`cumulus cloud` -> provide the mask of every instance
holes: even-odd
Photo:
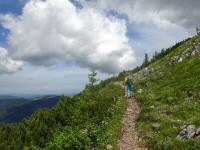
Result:
[[[22,61],[18,61],[14,60],[10,57],[9,58],[8,53],[6,49],[0,47],[0,74],[3,73],[11,73],[16,71],[20,69],[21,69],[22,65],[23,67],[23,63]]]
[[[128,15],[129,19],[132,21],[139,23],[153,23],[159,26],[166,27],[176,25],[189,29],[193,28],[199,25],[200,25],[200,11],[199,7],[200,5],[200,1],[198,0],[144,0],[117,0],[101,1],[103,0],[89,1],[81,0],[82,4],[102,9],[111,9],[125,14]]]
[[[126,35],[127,29],[126,24],[124,20],[120,20],[114,17],[109,17],[95,9],[91,8],[86,8],[78,9],[68,0],[31,0],[25,5],[21,16],[14,16],[9,14],[1,16],[2,25],[9,30],[8,41],[11,53],[13,58],[25,61],[35,65],[52,65],[62,60],[66,62],[72,62],[82,67],[93,68],[103,72],[113,73],[118,72],[124,69],[128,69],[134,65],[135,59],[134,52],[129,43],[129,39]]]

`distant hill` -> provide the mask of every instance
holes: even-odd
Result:
[[[3,100],[11,100],[18,99],[20,97],[8,95],[0,95],[0,102]]]
[[[33,112],[40,108],[50,108],[56,105],[58,102],[60,98],[60,96],[47,96],[37,97],[33,99],[27,99],[19,98],[13,99],[16,97],[10,96],[4,96],[4,98],[9,98],[3,100],[3,96],[2,95],[0,102],[0,124],[5,123],[16,123],[21,121],[26,117],[30,116]]]

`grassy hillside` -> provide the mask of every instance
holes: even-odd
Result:
[[[141,111],[137,126],[141,138],[140,145],[149,149],[158,150],[195,150],[200,149],[200,140],[196,136],[187,137],[183,140],[177,139],[177,135],[180,133],[182,126],[187,125],[195,126],[200,129],[200,68],[200,35],[181,42],[155,56],[149,63],[130,71],[120,73],[118,77],[106,80],[95,86],[89,86],[79,94],[73,97],[61,97],[60,101],[57,106],[51,109],[41,109],[32,114],[31,117],[25,119],[17,125],[7,124],[0,128],[0,149],[7,150],[68,150],[85,150],[96,149],[100,150],[111,149],[117,150],[117,141],[121,127],[121,119],[128,103],[122,98],[124,94],[123,88],[119,85],[115,84],[116,79],[123,81],[127,75],[133,75],[135,79],[136,98],[141,105]]]
[[[85,89],[84,91],[77,95],[71,98],[69,97],[62,97],[58,105],[51,109],[41,109],[37,111],[30,117],[16,125],[7,124],[0,128],[0,149],[7,150],[37,149],[52,150],[63,150],[70,149],[68,150],[87,149],[101,149],[103,150],[109,147],[116,150],[117,141],[120,129],[121,129],[121,119],[124,111],[126,107],[126,102],[121,99],[124,93],[123,88],[120,86],[112,83],[111,81],[107,80],[98,85],[94,87]]]
[[[161,57],[154,60],[149,64],[138,71],[134,71],[130,72],[137,80],[136,85],[137,90],[141,89],[136,95],[137,99],[141,105],[141,112],[138,127],[142,140],[140,144],[144,146],[154,150],[158,149],[161,150],[165,149],[176,150],[195,150],[200,149],[200,141],[195,138],[190,138],[183,140],[179,140],[176,138],[180,131],[183,125],[195,125],[198,129],[200,126],[200,60],[200,36],[197,36],[193,38],[180,43],[176,46],[170,49]]]

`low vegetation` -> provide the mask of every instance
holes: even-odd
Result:
[[[138,80],[136,84],[136,89],[143,89],[143,92],[137,93],[136,97],[139,103],[141,103],[141,112],[139,121],[137,127],[141,137],[142,138],[141,145],[150,149],[157,150],[179,150],[195,150],[200,149],[200,141],[194,138],[183,140],[177,139],[177,136],[181,130],[182,125],[195,125],[197,128],[200,127],[200,79],[199,80],[200,74],[200,58],[198,54],[194,57],[190,57],[174,65],[170,63],[171,58],[172,58],[176,55],[178,55],[187,48],[191,46],[192,40],[199,41],[199,36],[198,36],[183,42],[182,42],[176,46],[171,49],[168,49],[169,53],[167,52],[160,58],[147,65],[148,69],[154,68],[155,72],[150,73],[144,77]]]
[[[84,149],[104,149],[108,146],[113,149],[116,149],[117,140],[121,126],[121,119],[124,111],[126,107],[126,103],[121,97],[123,96],[124,92],[122,87],[111,82],[108,80],[96,85],[88,86],[84,91],[77,95],[71,98],[62,96],[58,105],[52,109],[41,109],[37,111],[30,117],[26,119],[22,122],[16,125],[9,124],[5,125],[0,128],[0,149],[7,150],[38,149],[51,150],[60,150],[67,149],[71,150]]]
[[[187,49],[190,48],[189,50],[198,49],[193,43],[200,43],[200,34],[192,38],[185,40],[168,49],[163,50],[159,53],[155,53],[155,55],[150,61],[146,53],[145,61],[142,66],[138,67],[133,70],[128,71],[124,71],[117,76],[119,77],[113,77],[97,84],[96,73],[94,70],[89,76],[90,83],[86,85],[86,88],[79,94],[73,97],[68,97],[62,96],[58,105],[51,109],[41,109],[37,111],[30,117],[20,123],[15,125],[9,124],[5,125],[0,128],[0,149],[7,150],[67,150],[85,150],[96,149],[100,150],[111,149],[117,150],[117,141],[121,127],[121,119],[128,103],[123,100],[124,91],[120,85],[114,84],[117,81],[123,81],[127,75],[133,75],[135,78],[135,90],[140,92],[136,92],[135,96],[141,107],[141,111],[137,126],[141,138],[140,145],[149,149],[156,150],[193,150],[200,149],[200,141],[196,138],[190,138],[183,140],[176,138],[180,132],[183,125],[190,125],[195,126],[200,129],[200,78],[200,59],[199,55],[188,56],[184,52],[183,59],[178,57]]]

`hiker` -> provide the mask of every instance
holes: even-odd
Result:
[[[126,90],[126,92],[127,90],[126,95],[128,98],[133,96],[133,78],[130,76],[129,76],[125,78]]]

